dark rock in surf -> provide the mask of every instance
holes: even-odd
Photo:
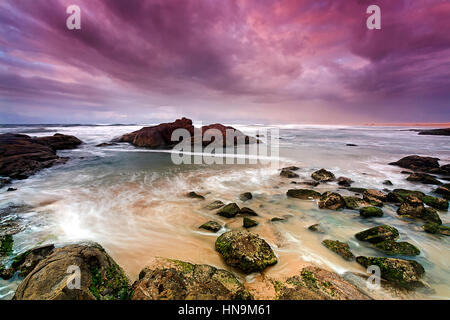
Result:
[[[395,256],[393,255],[411,256],[415,256],[420,254],[420,250],[415,246],[409,243],[404,241],[400,242],[397,242],[392,240],[385,240],[387,241],[380,242],[374,245],[375,248],[379,250],[388,255]]]
[[[450,236],[450,227],[444,226],[437,223],[431,222],[429,222],[422,226],[422,228],[428,233],[435,234],[439,234],[447,236]]]
[[[221,225],[218,223],[214,221],[208,221],[199,227],[199,228],[214,232],[217,232],[221,229]]]
[[[332,192],[324,192],[326,193],[322,194],[320,200],[318,204],[319,208],[324,209],[337,210],[342,208],[345,207],[345,203],[344,199],[340,194]]]
[[[353,182],[350,178],[344,177],[339,177],[337,180],[338,185],[346,187],[350,187],[350,186]]]
[[[435,135],[446,136],[450,136],[450,128],[442,128],[438,129],[432,129],[419,131],[418,135]]]
[[[383,210],[377,207],[369,206],[368,207],[364,207],[359,209],[360,216],[365,217],[363,218],[374,217],[382,217],[383,215]]]
[[[223,207],[225,205],[222,201],[218,200],[214,201],[207,205],[205,208],[209,210],[213,210]]]
[[[243,220],[243,227],[245,228],[249,228],[254,227],[258,225],[258,222],[248,217],[244,217]]]
[[[247,201],[252,199],[253,197],[252,193],[250,192],[245,192],[241,194],[240,193],[239,199],[242,201]]]
[[[322,243],[323,245],[332,251],[336,253],[346,260],[351,261],[355,259],[355,257],[351,251],[350,252],[349,246],[348,244],[337,240],[323,240]]]
[[[408,196],[405,200],[400,206],[397,211],[397,214],[401,216],[407,216],[424,220],[430,222],[434,222],[439,224],[443,224],[438,214],[435,209],[429,208],[424,207],[423,202],[419,198],[412,196]]]
[[[448,183],[443,185],[442,185],[435,190],[434,192],[437,194],[442,195],[445,199],[450,200],[450,183]]]
[[[335,175],[331,172],[324,169],[320,169],[320,170],[313,172],[311,176],[314,180],[322,182],[326,182],[335,180]]]
[[[290,170],[284,169],[282,169],[280,173],[280,176],[287,178],[298,178],[299,176],[299,175]]]
[[[375,227],[360,232],[354,235],[359,241],[366,241],[375,244],[383,241],[390,240],[397,240],[399,237],[399,233],[397,229],[388,225],[383,225]]]
[[[247,207],[244,207],[240,208],[240,209],[238,213],[239,215],[248,216],[258,216],[258,214],[252,209]]]
[[[436,177],[428,174],[422,173],[413,173],[405,180],[407,180],[411,182],[419,182],[425,184],[440,185],[443,183],[436,179]]]
[[[304,200],[313,199],[318,199],[322,196],[321,195],[320,193],[313,190],[305,189],[291,189],[287,191],[287,196],[290,197]]]
[[[193,192],[189,192],[187,195],[187,197],[191,198],[196,199],[204,200],[205,198],[205,197],[192,191]]]
[[[393,165],[417,171],[427,171],[431,169],[438,168],[439,168],[439,160],[438,158],[428,157],[423,157],[416,155],[412,155],[403,158],[395,162],[390,163],[388,164]]]
[[[236,203],[231,203],[224,206],[220,209],[217,212],[218,215],[228,218],[232,218],[236,216],[239,213],[240,209]]]

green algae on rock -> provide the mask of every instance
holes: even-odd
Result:
[[[299,176],[299,175],[295,173],[291,170],[287,169],[282,169],[280,173],[280,176],[287,178],[298,178]]]
[[[433,208],[440,210],[446,210],[449,208],[449,204],[447,200],[442,198],[430,196],[426,195],[427,196],[423,196],[421,199],[425,204]]]
[[[408,196],[414,196],[420,199],[421,198],[426,195],[423,192],[419,191],[404,189],[394,189],[393,191],[389,193],[387,197],[387,201],[395,203],[401,203],[405,201]]]
[[[215,245],[216,250],[221,254],[227,264],[240,269],[245,273],[259,272],[263,270],[267,267],[277,263],[277,259],[271,247],[266,241],[255,234],[247,231],[230,231],[223,234],[217,238]]]
[[[342,208],[345,207],[345,203],[344,199],[340,194],[333,192],[324,192],[326,193],[322,194],[320,200],[318,204],[319,208],[324,209],[337,210]]]
[[[360,216],[367,218],[368,217],[382,217],[383,215],[383,210],[377,207],[370,206],[368,207],[364,207],[359,210]]]
[[[323,240],[322,243],[323,245],[332,251],[336,253],[342,257],[346,260],[350,261],[354,260],[355,256],[353,254],[350,250],[348,244],[337,240]]]
[[[12,253],[13,243],[13,238],[11,234],[6,234],[8,235],[1,236],[0,239],[0,256],[9,255]]]
[[[450,227],[446,226],[440,225],[438,223],[430,222],[429,222],[422,226],[422,228],[428,233],[435,234],[439,234],[447,236],[450,236]]]
[[[450,200],[450,183],[446,183],[448,184],[444,184],[437,188],[434,192],[437,194],[442,195],[445,199]]]
[[[231,272],[202,264],[194,264],[182,261],[163,258],[155,258],[148,267],[144,268],[140,273],[139,278],[132,286],[132,300],[249,300],[253,298],[251,295]]]
[[[254,227],[258,225],[258,222],[250,218],[246,217],[244,217],[243,220],[243,227],[245,228],[249,228]]]
[[[217,213],[219,215],[228,218],[232,218],[236,216],[239,213],[240,209],[236,203],[229,203],[218,210]]]
[[[398,242],[391,240],[387,240],[378,243],[373,246],[388,255],[396,255],[411,256],[415,256],[420,254],[420,250],[415,246],[409,243],[404,241]]]
[[[397,214],[403,216],[407,216],[424,220],[430,222],[434,222],[439,224],[443,224],[436,210],[432,208],[427,207],[425,208],[422,201],[418,198],[414,196],[408,196],[405,200],[400,206],[397,211]]]
[[[311,174],[311,176],[314,180],[322,182],[332,181],[336,179],[334,174],[331,172],[324,169],[319,169],[321,170],[316,171]]]
[[[221,225],[218,223],[214,221],[208,221],[200,226],[199,228],[214,232],[218,232],[221,228]]]
[[[345,207],[352,210],[355,210],[359,208],[367,205],[367,203],[361,198],[354,196],[344,196],[343,198],[345,203]]]
[[[389,240],[397,240],[399,237],[399,233],[397,229],[388,225],[380,225],[382,226],[377,226],[360,232],[354,235],[359,241],[367,241],[374,244],[384,241]]]
[[[381,272],[380,276],[394,285],[404,288],[409,290],[425,286],[421,280],[421,279],[425,273],[423,266],[418,262],[411,260],[388,258],[359,256],[355,259],[358,263],[367,268],[370,266],[375,265],[379,267]]]
[[[291,189],[287,191],[287,196],[290,197],[304,200],[315,199],[319,199],[321,196],[322,195],[318,192],[313,190],[305,189]]]

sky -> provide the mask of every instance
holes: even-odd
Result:
[[[152,123],[172,120],[185,116],[197,121],[232,123],[289,123],[346,124],[415,122],[450,122],[450,0],[155,0],[1,0],[0,5],[0,123]],[[370,30],[366,27],[367,7],[373,3],[381,7],[381,30]],[[81,30],[68,30],[66,9],[73,3],[81,8]]]

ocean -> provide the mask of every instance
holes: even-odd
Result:
[[[374,127],[303,125],[230,125],[251,136],[264,129],[277,128],[280,132],[279,168],[275,168],[265,164],[225,165],[188,164],[174,165],[169,152],[141,149],[124,143],[101,148],[96,145],[141,128],[143,125],[0,125],[0,133],[12,132],[38,136],[52,135],[57,132],[76,136],[84,142],[78,149],[57,152],[60,156],[71,157],[67,163],[44,170],[26,180],[14,182],[15,192],[0,191],[0,209],[12,205],[26,205],[32,208],[14,213],[26,228],[14,236],[14,255],[36,246],[51,243],[61,244],[83,240],[96,241],[102,245],[134,281],[151,257],[160,256],[213,265],[220,268],[231,270],[214,250],[214,243],[217,235],[197,228],[206,221],[215,220],[224,225],[219,234],[242,224],[242,218],[225,219],[204,208],[207,203],[217,200],[249,207],[257,212],[260,224],[251,230],[269,241],[280,261],[260,274],[245,275],[233,270],[247,287],[257,287],[261,277],[278,277],[289,276],[299,272],[303,266],[314,264],[347,276],[350,272],[366,274],[366,270],[355,262],[347,262],[320,244],[323,239],[335,239],[348,242],[354,255],[384,256],[380,252],[354,238],[355,233],[376,225],[389,224],[400,230],[400,239],[412,243],[421,250],[421,254],[413,258],[422,264],[426,271],[425,280],[433,290],[417,294],[426,299],[450,299],[450,239],[425,233],[421,228],[423,222],[398,218],[395,206],[385,205],[385,217],[363,220],[355,210],[332,211],[318,209],[317,202],[286,198],[286,190],[293,188],[309,188],[305,186],[291,184],[289,179],[280,177],[278,169],[285,166],[294,165],[300,167],[296,181],[309,180],[312,172],[321,168],[332,171],[335,175],[349,177],[354,181],[352,187],[383,189],[403,188],[430,192],[436,187],[408,182],[401,168],[387,164],[411,154],[439,157],[441,164],[450,163],[450,144],[447,136],[423,136],[404,127]],[[14,278],[9,281],[0,280],[0,299],[11,299],[20,279]],[[326,230],[325,234],[312,233],[306,227],[319,222]],[[314,189],[320,192],[338,189],[335,182],[320,185]],[[239,194],[247,191],[252,192],[254,199],[244,203],[239,200]],[[203,201],[186,198],[188,191],[195,191],[205,196]],[[409,298],[382,291],[376,294],[381,298]],[[450,223],[449,213],[440,211],[440,216],[444,224]],[[284,216],[289,217],[286,222],[272,223],[269,219]],[[354,195],[349,190],[339,189],[341,195]],[[385,179],[392,181],[393,186],[382,185]]]

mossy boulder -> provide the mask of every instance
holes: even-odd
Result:
[[[345,207],[345,203],[344,199],[340,194],[333,192],[324,192],[326,193],[322,194],[320,200],[318,204],[319,208],[324,209],[337,210]]]
[[[388,186],[392,186],[394,184],[389,180],[385,180],[384,179],[383,184]]]
[[[344,177],[338,177],[337,180],[338,185],[346,187],[350,187],[350,186],[353,182],[350,178]]]
[[[25,277],[35,268],[38,263],[44,259],[53,252],[54,248],[55,248],[53,244],[37,247],[26,251],[14,257],[12,264],[10,269],[13,274],[19,272],[20,277]]]
[[[397,211],[397,214],[401,216],[406,216],[424,220],[424,221],[433,222],[440,224],[443,224],[436,210],[430,207],[425,208],[422,201],[418,198],[414,196],[408,196],[405,200],[400,206]]]
[[[405,201],[408,196],[414,196],[420,199],[421,198],[426,195],[423,192],[419,191],[404,189],[394,189],[393,191],[389,193],[387,197],[387,201],[394,203],[401,203]]]
[[[245,228],[249,228],[254,227],[258,225],[258,222],[248,217],[244,217],[243,220],[243,227]]]
[[[355,210],[359,208],[367,205],[367,203],[361,198],[354,196],[344,196],[343,198],[345,203],[345,207],[352,210]]]
[[[40,261],[36,266],[25,278],[18,287],[13,299],[20,300],[108,300],[129,299],[130,287],[128,279],[123,271],[106,252],[99,244],[89,242],[70,245],[60,248],[53,249],[50,254]],[[75,288],[69,289],[68,284],[74,282],[75,273],[69,273],[66,271],[74,266],[80,269],[80,289]]]
[[[194,264],[182,261],[163,258],[154,258],[150,265],[145,268],[140,272],[138,280],[133,284],[131,300],[251,300],[252,296],[231,272],[208,265],[200,264]]]
[[[377,207],[370,206],[368,207],[364,207],[359,210],[360,216],[367,218],[368,217],[382,217],[383,215],[383,210]]]
[[[319,199],[321,196],[322,195],[318,192],[313,190],[305,189],[291,189],[287,191],[287,196],[290,197],[304,200],[313,199]]]
[[[435,234],[439,234],[447,236],[450,236],[450,227],[446,226],[440,225],[438,223],[430,222],[429,222],[424,225],[423,224],[423,229],[428,233]]]
[[[436,177],[428,174],[422,173],[412,173],[406,180],[410,181],[411,182],[419,182],[425,184],[440,185],[443,183],[436,179]]]
[[[440,210],[448,210],[449,204],[447,200],[442,198],[430,196],[426,195],[427,196],[423,196],[421,199],[425,204],[433,208]]]
[[[357,262],[366,268],[370,266],[375,265],[379,267],[381,272],[380,276],[392,284],[410,290],[419,287],[425,286],[421,280],[425,273],[423,266],[419,263],[412,260],[396,259],[392,258],[360,256],[356,258]]]
[[[351,192],[359,194],[363,194],[367,189],[366,188],[354,187],[350,187],[346,189],[350,191],[351,191]]]
[[[205,208],[209,210],[213,210],[218,209],[224,206],[225,205],[222,201],[218,200],[217,200],[215,201],[214,201],[207,205]]]
[[[445,199],[450,200],[450,183],[448,183],[443,185],[442,185],[435,190],[434,192],[437,194],[442,195]]]
[[[346,260],[351,261],[355,258],[353,254],[350,250],[348,244],[337,240],[323,240],[322,243],[323,245],[332,251],[336,253],[342,257]]]
[[[383,206],[383,201],[384,203],[387,199],[387,195],[384,193],[378,190],[372,189],[367,189],[363,194],[363,199],[369,204],[373,206],[377,206],[379,207]]]
[[[259,272],[263,270],[267,267],[277,263],[277,259],[273,251],[268,243],[257,235],[253,233],[245,231],[231,231],[223,234],[217,238],[215,245],[216,250],[221,254],[227,264],[240,269],[245,273]]]
[[[218,210],[217,213],[219,215],[228,218],[232,218],[236,216],[239,213],[240,209],[236,203],[229,203]]]
[[[311,174],[311,176],[314,180],[322,182],[332,181],[336,179],[334,174],[331,172],[324,169],[319,169],[321,170],[316,171]]]
[[[239,199],[242,201],[247,201],[252,199],[253,197],[252,193],[250,192],[245,192],[241,194],[240,193]]]
[[[366,241],[375,244],[383,241],[390,240],[397,240],[399,237],[399,233],[397,229],[388,225],[380,225],[382,226],[377,226],[363,231],[356,234],[355,235],[356,238],[361,241]]]
[[[398,242],[391,240],[385,240],[387,241],[380,242],[374,245],[374,247],[388,255],[396,255],[411,256],[415,256],[420,254],[420,250],[415,246],[407,242]]]
[[[214,232],[218,232],[221,228],[221,225],[218,223],[214,221],[208,221],[200,226],[199,228]]]
[[[188,193],[187,196],[188,197],[190,198],[204,200],[205,198],[205,197],[195,192],[192,191]]]
[[[287,178],[297,178],[300,176],[291,170],[286,169],[282,169],[280,173],[280,176]]]
[[[258,215],[253,209],[246,207],[241,207],[239,211],[239,215],[248,216],[258,216]]]
[[[4,256],[9,255],[12,253],[13,243],[13,236],[10,234],[6,234],[8,235],[0,236],[0,256]]]

